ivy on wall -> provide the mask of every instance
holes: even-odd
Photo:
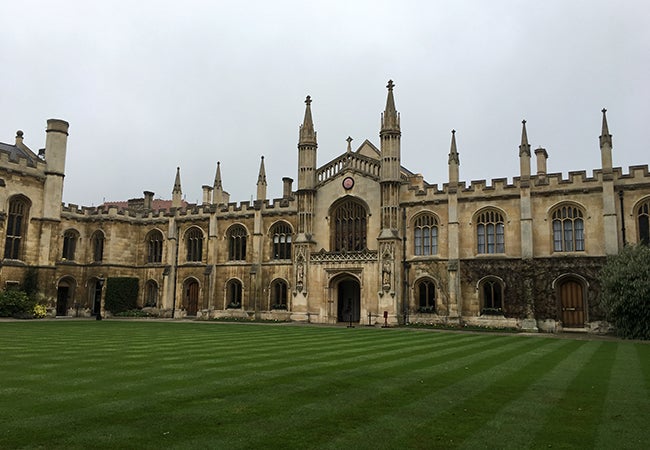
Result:
[[[139,284],[138,278],[124,277],[114,277],[106,279],[105,309],[114,314],[138,308],[137,303]]]

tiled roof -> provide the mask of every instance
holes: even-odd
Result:
[[[27,160],[27,165],[35,168],[37,157],[30,151],[22,149],[16,145],[8,144],[0,142],[0,151],[8,153],[10,161],[18,162],[19,158],[23,158]]]

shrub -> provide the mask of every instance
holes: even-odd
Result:
[[[633,339],[650,339],[650,248],[642,245],[625,247],[618,255],[610,257],[601,272],[601,280],[602,286],[601,301],[607,313],[608,320],[615,326],[617,335],[621,337]]]
[[[47,309],[45,305],[41,304],[35,304],[33,307],[33,314],[34,318],[42,318],[46,317],[47,313]]]
[[[108,278],[106,284],[105,309],[114,314],[130,310],[137,309],[138,283],[138,278],[122,277],[115,277],[113,278]]]
[[[10,289],[0,292],[0,317],[22,317],[32,312],[34,304],[25,292],[15,289]]]

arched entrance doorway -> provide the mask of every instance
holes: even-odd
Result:
[[[585,325],[584,288],[582,283],[578,280],[574,278],[568,278],[561,281],[559,285],[559,293],[561,308],[561,316],[563,328],[583,328]]]
[[[199,283],[194,279],[190,279],[185,282],[184,287],[183,306],[188,316],[196,316],[198,309],[199,287]]]
[[[56,316],[67,316],[69,307],[70,309],[73,305],[74,293],[75,281],[70,278],[64,278],[59,281],[57,289]]]
[[[336,284],[337,300],[337,321],[342,322],[360,322],[360,285],[357,279],[350,277],[344,277]]]
[[[90,281],[89,286],[89,294],[91,313],[94,316],[101,314],[101,307],[102,291],[104,282],[104,278],[95,278]]]

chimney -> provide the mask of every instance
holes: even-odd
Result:
[[[547,171],[547,164],[548,154],[546,149],[540,147],[535,150],[537,169],[537,174],[538,178],[541,182],[545,182]]]
[[[203,185],[202,187],[203,197],[203,205],[206,205],[210,204],[210,200],[213,188],[211,186],[207,185]]]
[[[287,199],[291,197],[292,191],[292,187],[293,179],[288,177],[284,177],[282,178],[283,184],[283,199]]]
[[[150,210],[154,208],[152,208],[153,202],[154,192],[148,191],[144,191],[144,209],[146,210]]]

